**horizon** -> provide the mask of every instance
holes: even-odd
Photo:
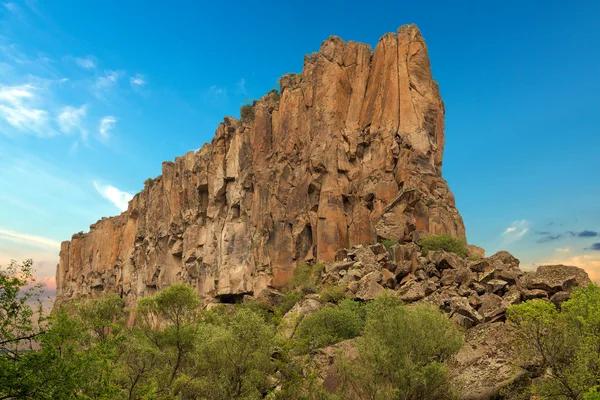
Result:
[[[536,9],[521,6],[519,16],[483,6],[468,6],[476,23],[472,30],[459,26],[462,8],[453,9],[454,22],[445,17],[451,7],[429,15],[430,7],[406,6],[408,16],[392,26],[394,12],[385,13],[381,24],[372,23],[358,29],[352,22],[362,19],[361,8],[354,5],[345,24],[331,21],[331,27],[318,25],[305,36],[297,35],[303,24],[302,11],[292,23],[275,22],[279,37],[260,23],[271,19],[248,22],[240,9],[230,17],[241,24],[226,35],[212,35],[220,5],[212,5],[211,13],[195,7],[166,11],[159,7],[137,10],[144,18],[127,20],[134,3],[121,7],[122,15],[86,4],[69,7],[12,1],[1,3],[0,38],[0,187],[0,265],[33,257],[39,277],[52,290],[60,243],[103,217],[119,214],[148,177],[157,176],[163,162],[197,149],[211,139],[219,121],[227,115],[239,116],[239,107],[248,99],[258,99],[274,87],[280,75],[302,69],[302,56],[318,50],[322,41],[332,35],[374,45],[380,37],[406,23],[416,23],[428,45],[434,79],[438,82],[446,108],[445,146],[443,171],[465,223],[468,242],[484,248],[488,256],[499,250],[509,250],[529,269],[542,264],[563,264],[584,267],[593,280],[600,280],[600,213],[597,206],[600,189],[593,182],[600,139],[594,117],[600,109],[597,99],[600,34],[595,26],[600,6],[581,2],[578,7]],[[494,30],[499,26],[520,26],[521,32]],[[324,7],[316,20],[327,19],[331,10]],[[113,23],[112,30],[102,29],[105,19]],[[248,29],[261,41],[242,35]],[[570,16],[570,23],[557,24]],[[530,26],[518,24],[529,19]],[[275,51],[278,57],[266,58]]]

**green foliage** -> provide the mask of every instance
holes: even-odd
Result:
[[[389,239],[384,239],[382,242],[382,243],[388,251],[388,252],[391,251],[391,247],[397,244],[398,244],[398,242],[397,240]]]
[[[299,290],[305,294],[317,293],[320,279],[322,272],[324,271],[325,265],[321,263],[316,263],[314,264],[301,264],[296,267],[293,273],[293,275],[288,285],[289,290]]]
[[[464,258],[468,257],[467,256],[467,252],[465,240],[458,238],[445,234],[440,235],[434,235],[423,238],[419,241],[422,251],[426,256],[429,251],[442,250],[454,253]]]
[[[588,287],[575,289],[570,299],[562,304],[560,310],[551,302],[540,300],[534,300],[510,307],[507,313],[508,319],[516,325],[522,366],[536,366],[540,377],[534,381],[533,390],[534,394],[543,398],[564,398],[569,399],[594,398],[596,389],[600,383],[600,316],[600,288],[591,282]]]
[[[287,291],[284,296],[276,310],[276,314],[280,316],[285,315],[289,311],[302,299],[303,295],[302,291]]]
[[[405,306],[394,294],[384,293],[367,306],[367,318],[363,334],[358,340],[358,360],[340,359],[338,366],[342,375],[342,393],[345,398],[392,399],[443,399],[452,396],[444,362],[462,345],[462,335],[449,319],[433,306],[425,305]]]
[[[320,299],[322,302],[338,303],[342,300],[346,298],[346,289],[345,285],[329,285],[323,286],[320,292]]]
[[[359,335],[364,323],[364,314],[361,309],[363,306],[359,303],[348,299],[343,301],[337,306],[327,306],[319,311],[304,317],[296,329],[295,338],[296,342],[294,346],[298,352],[305,353],[323,347],[329,346],[344,340],[353,338]]]
[[[249,123],[253,121],[255,117],[254,110],[253,106],[250,104],[244,104],[240,109],[240,120],[244,123]]]

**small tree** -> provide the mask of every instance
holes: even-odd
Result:
[[[246,104],[241,107],[240,112],[240,118],[243,123],[249,123],[253,121],[255,116],[253,106],[249,104]]]
[[[594,283],[590,283],[587,287],[575,289],[570,299],[562,304],[560,310],[551,302],[540,300],[531,300],[509,308],[507,314],[509,320],[516,325],[522,365],[530,370],[534,366],[541,377],[535,380],[533,392],[543,398],[583,399],[585,393],[587,398],[594,398],[596,388],[600,383],[600,288]]]
[[[341,391],[345,398],[376,399],[442,399],[451,397],[452,393],[447,376],[447,369],[444,363],[462,344],[462,335],[446,316],[437,309],[428,305],[405,306],[394,294],[384,293],[374,300],[367,308],[367,319],[363,334],[357,341],[358,359],[351,361],[343,358],[337,362],[342,375]]]

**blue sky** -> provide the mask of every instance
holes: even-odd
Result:
[[[528,267],[541,263],[562,262],[586,267],[597,280],[600,274],[600,187],[597,183],[599,153],[600,77],[600,3],[595,1],[547,2],[478,2],[474,1],[438,2],[305,2],[286,5],[281,2],[223,2],[75,1],[0,1],[0,263],[32,256],[37,261],[39,274],[51,284],[58,255],[58,244],[102,217],[118,214],[130,196],[141,189],[146,178],[159,175],[162,162],[198,148],[210,139],[223,115],[238,115],[241,104],[274,88],[280,75],[301,70],[304,55],[318,50],[322,41],[330,35],[375,45],[381,35],[407,23],[417,23],[427,41],[435,79],[439,82],[446,108],[446,146],[443,173],[455,195],[466,224],[469,241],[493,252],[504,248],[512,252]]]

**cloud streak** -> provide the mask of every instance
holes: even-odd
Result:
[[[79,133],[84,141],[87,139],[87,131],[84,127],[84,121],[86,117],[87,109],[87,105],[83,105],[77,109],[71,106],[64,107],[60,113],[57,118],[57,122],[62,132],[67,133],[65,134]]]
[[[502,235],[508,243],[516,242],[525,236],[529,231],[530,222],[526,220],[520,220],[514,222],[507,228],[505,230]]]
[[[109,134],[111,130],[113,130],[115,125],[117,121],[115,117],[111,116],[106,116],[101,119],[101,121],[99,127],[99,131],[101,139],[106,140],[109,138]]]
[[[95,69],[96,67],[96,62],[94,58],[90,56],[86,56],[88,57],[76,58],[74,59],[76,64],[80,67],[86,69]]]
[[[49,114],[46,110],[39,108],[36,104],[38,101],[37,87],[29,84],[24,85],[6,86],[0,86],[0,118],[5,120],[11,126],[22,132],[28,133],[32,133],[39,136],[49,136],[53,135],[53,131],[48,126]]]
[[[94,181],[92,182],[97,192],[103,197],[108,200],[114,205],[121,211],[127,210],[128,203],[133,197],[133,195],[127,192],[119,190],[119,189],[111,185],[107,185]]]
[[[137,74],[130,78],[130,85],[135,89],[143,86],[146,85],[146,78],[142,75],[138,73],[139,74]]]
[[[14,242],[21,244],[25,244],[32,245],[36,247],[45,249],[56,250],[60,248],[60,242],[49,238],[23,233],[18,232],[4,228],[0,228],[0,240],[6,240]]]

